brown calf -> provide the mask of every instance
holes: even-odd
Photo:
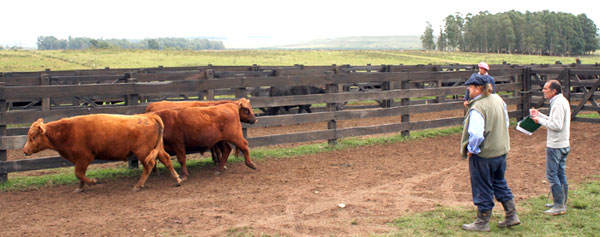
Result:
[[[143,173],[132,191],[137,191],[143,187],[152,168],[156,163],[156,156],[169,169],[173,177],[180,186],[181,180],[171,164],[170,158],[164,150],[162,139],[164,126],[161,119],[154,114],[145,114],[129,116],[125,115],[93,114],[66,118],[45,124],[41,118],[32,124],[28,132],[28,139],[23,150],[26,156],[47,149],[55,150],[65,159],[75,164],[75,175],[80,180],[79,185],[75,192],[82,192],[85,184],[92,185],[96,184],[96,180],[85,176],[86,169],[93,159],[112,160],[126,160],[128,156],[135,155],[144,167]]]

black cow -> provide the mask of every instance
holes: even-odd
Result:
[[[282,96],[306,95],[313,94],[324,94],[325,90],[321,88],[313,86],[272,86],[269,91],[269,97]],[[299,106],[298,113],[302,113],[302,111],[306,111],[308,113],[312,113],[310,108],[311,104],[306,104],[304,105],[285,106],[279,107],[272,107],[267,109],[267,115],[275,115],[279,114],[279,109],[285,109],[286,113],[289,113],[289,109],[294,107]]]

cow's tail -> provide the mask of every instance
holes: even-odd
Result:
[[[159,148],[163,141],[164,125],[164,124],[162,120],[159,115],[153,113],[149,113],[146,115],[150,115],[150,118],[154,120],[157,131],[157,135],[158,135],[155,143],[153,147],[154,148]]]
[[[152,114],[152,119],[154,119],[156,123],[158,138],[157,136],[156,142],[153,147],[153,148],[148,156],[148,158],[153,159],[155,159],[160,155],[159,152],[164,150],[163,146],[163,142],[164,124],[161,118],[156,114]]]

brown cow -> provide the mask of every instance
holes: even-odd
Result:
[[[249,156],[248,142],[243,136],[240,120],[251,123],[256,121],[248,99],[242,99],[235,103],[227,103],[219,105],[207,107],[190,107],[157,111],[153,112],[161,117],[165,125],[164,140],[165,150],[170,153],[175,153],[178,160],[182,167],[182,176],[186,177],[188,174],[186,166],[186,150],[202,150],[213,147],[220,142],[229,142],[233,144],[244,154],[246,165],[252,169],[256,169]],[[226,163],[228,153],[224,154],[224,158],[219,160],[219,171],[222,171]],[[244,118],[240,117],[240,113],[244,115]]]
[[[158,111],[168,109],[173,109],[189,107],[205,107],[218,105],[228,103],[236,103],[244,101],[250,102],[246,98],[242,98],[236,101],[230,100],[208,101],[161,101],[149,103],[145,110],[145,113]]]
[[[154,112],[167,109],[173,109],[189,107],[205,107],[218,105],[228,103],[241,104],[245,105],[239,108],[239,114],[240,122],[243,122],[252,124],[256,122],[256,119],[250,105],[250,101],[246,98],[242,98],[237,100],[203,101],[162,101],[150,103],[146,108],[146,112]],[[222,158],[226,161],[232,149],[228,142],[221,141],[217,143],[214,147],[210,148],[213,161],[218,164]],[[181,165],[182,165],[182,179],[186,179],[188,174],[185,165],[185,159],[183,158],[177,158]],[[208,148],[200,149],[197,148],[198,151],[203,152]],[[224,165],[219,171],[227,168]],[[184,159],[182,164],[179,159]],[[248,108],[249,113],[244,112]],[[175,152],[166,150],[172,154]]]
[[[80,180],[79,185],[75,192],[82,192],[85,184],[92,185],[96,184],[96,180],[85,176],[86,169],[93,159],[112,160],[126,160],[128,156],[133,154],[140,160],[144,167],[143,173],[132,191],[137,191],[143,187],[152,168],[155,164],[157,155],[160,160],[170,171],[179,186],[181,180],[171,164],[170,158],[164,150],[162,139],[164,126],[160,117],[154,114],[145,114],[129,116],[125,115],[93,114],[66,118],[45,124],[41,118],[32,124],[28,132],[28,139],[23,150],[26,156],[47,149],[55,150],[65,159],[75,164],[75,175]]]

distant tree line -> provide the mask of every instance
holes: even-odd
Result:
[[[468,14],[464,17],[459,13],[447,16],[444,20],[444,26],[440,28],[440,33],[435,43],[432,25],[428,21],[424,34],[420,37],[424,49],[431,50],[437,49],[441,51],[452,51],[510,53],[547,55],[580,55],[589,54],[600,49],[600,41],[598,37],[598,29],[595,23],[584,14],[575,15],[567,13],[546,11],[521,13],[515,10],[491,15],[488,11],[480,12],[476,15]]]
[[[204,50],[206,49],[219,50],[226,49],[222,41],[216,41],[205,39],[169,38],[161,38],[138,40],[116,39],[95,39],[84,37],[70,37],[67,39],[59,39],[53,36],[39,36],[37,39],[37,49],[42,50],[71,49],[86,49],[95,48],[102,49],[111,48],[134,49],[151,49],[155,50],[172,49]]]

